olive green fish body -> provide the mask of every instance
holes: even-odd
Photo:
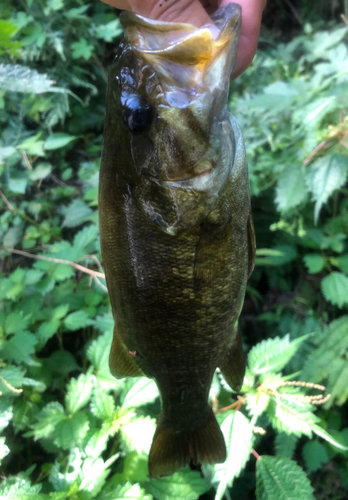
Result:
[[[209,390],[215,369],[220,367],[228,383],[239,389],[244,375],[244,358],[236,325],[244,298],[246,282],[253,265],[254,244],[251,219],[247,168],[243,143],[239,128],[227,108],[228,80],[236,50],[240,17],[239,9],[234,6],[221,10],[216,19],[221,31],[216,43],[208,30],[198,30],[192,26],[153,22],[131,14],[123,15],[126,36],[110,72],[100,180],[99,202],[101,245],[108,289],[115,320],[114,339],[110,356],[110,371],[117,377],[144,375],[155,379],[161,395],[163,409],[150,453],[149,468],[151,476],[170,474],[190,461],[208,463],[223,462],[226,453],[223,438],[208,403]],[[169,43],[163,48],[164,33],[169,33]]]

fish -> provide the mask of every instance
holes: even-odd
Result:
[[[151,479],[169,475],[189,464],[222,464],[226,459],[225,441],[209,402],[209,391],[215,370],[219,368],[227,383],[237,392],[241,389],[245,372],[245,359],[238,324],[248,278],[252,272],[255,256],[255,238],[251,214],[248,173],[244,143],[240,129],[227,107],[230,78],[235,62],[241,23],[241,7],[236,4],[230,4],[212,14],[212,26],[197,28],[190,24],[155,21],[130,12],[121,12],[120,19],[125,31],[109,73],[99,187],[99,216],[101,248],[108,290],[115,323],[109,361],[110,371],[117,378],[145,376],[154,379],[159,391],[162,407],[149,455],[148,469]]]

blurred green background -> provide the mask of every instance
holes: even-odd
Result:
[[[266,7],[258,52],[251,67],[231,85],[230,108],[242,129],[247,149],[254,221],[258,248],[256,267],[249,284],[240,323],[249,366],[241,394],[233,394],[218,372],[214,378],[210,397],[227,442],[228,458],[224,465],[186,468],[168,478],[152,481],[147,476],[147,455],[161,405],[154,382],[144,378],[115,381],[109,373],[108,359],[113,323],[104,281],[98,234],[97,196],[107,73],[122,33],[115,10],[95,0],[1,0],[0,11],[0,423],[1,499],[104,500],[133,499],[178,500],[215,499],[252,500],[346,499],[348,495],[348,193],[348,24],[340,15],[348,16],[348,0],[274,0]]]

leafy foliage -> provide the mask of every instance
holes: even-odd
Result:
[[[114,11],[96,0],[84,5],[81,0],[45,0],[41,2],[4,0],[1,4],[0,39],[0,241],[0,457],[4,478],[0,486],[0,498],[56,500],[180,499],[252,497],[254,457],[262,456],[256,460],[256,495],[257,499],[313,498],[311,485],[296,461],[303,464],[315,486],[316,473],[322,475],[327,461],[338,477],[327,481],[330,488],[339,481],[342,499],[347,496],[348,439],[346,418],[348,363],[348,248],[347,155],[348,138],[347,71],[347,28],[332,24],[328,27],[305,25],[305,31],[288,43],[268,43],[245,74],[232,84],[230,107],[242,127],[248,151],[253,210],[258,245],[256,267],[248,287],[247,310],[240,321],[249,352],[247,372],[239,399],[231,403],[232,392],[220,375],[215,375],[210,396],[227,445],[227,462],[196,470],[184,469],[169,477],[149,480],[146,460],[160,407],[156,383],[146,378],[115,380],[107,367],[113,327],[102,267],[98,234],[98,176],[107,71],[122,29]],[[275,456],[266,455],[274,448]]]
[[[294,500],[300,498],[304,500],[313,500],[312,488],[308,479],[302,469],[294,462],[284,457],[273,457],[265,455],[259,458],[257,462],[256,474],[257,482],[256,486],[257,490],[257,498],[263,500]]]

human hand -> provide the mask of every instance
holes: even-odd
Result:
[[[231,2],[230,0],[101,0],[106,3],[119,9],[133,11],[141,15],[152,19],[170,22],[177,22],[190,23],[198,27],[201,27],[212,22],[209,16],[209,14]],[[267,0],[234,0],[234,3],[238,3],[242,8],[242,20],[241,31],[238,46],[237,58],[235,67],[232,78],[239,76],[251,63],[256,51],[259,37],[262,13],[265,7]]]

